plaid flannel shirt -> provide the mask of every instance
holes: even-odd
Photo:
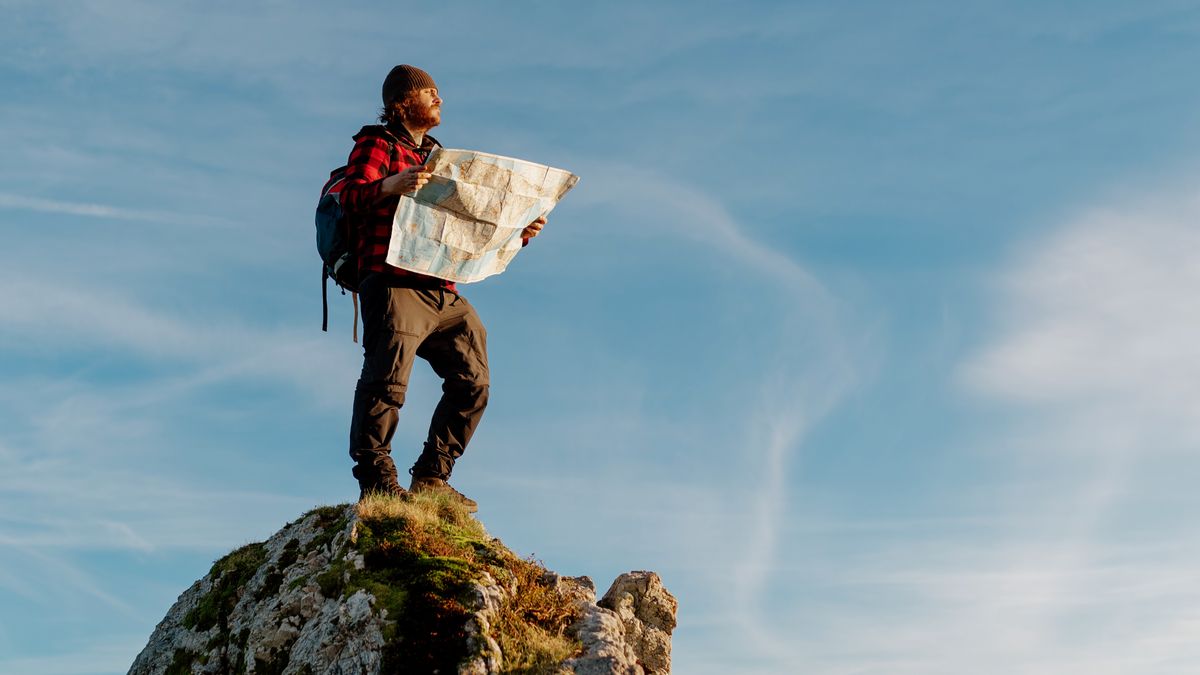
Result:
[[[391,235],[393,217],[400,196],[382,194],[381,187],[383,179],[408,167],[423,163],[435,146],[440,145],[434,138],[426,134],[420,147],[416,146],[412,138],[405,129],[384,128],[379,126],[367,126],[354,136],[355,145],[349,156],[344,186],[341,192],[341,202],[357,235],[356,249],[360,280],[373,273],[382,273],[391,277],[393,284],[403,286],[410,282],[413,287],[440,287],[455,290],[453,282],[401,269],[385,263]],[[389,142],[388,133],[395,139],[396,143]]]

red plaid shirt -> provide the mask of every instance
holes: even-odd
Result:
[[[438,142],[428,134],[418,148],[406,130],[389,128],[374,125],[365,127],[354,137],[355,145],[349,156],[344,186],[341,191],[341,204],[350,218],[353,231],[357,233],[357,252],[360,280],[373,273],[385,273],[397,283],[401,278],[410,279],[414,287],[442,287],[455,290],[453,282],[397,268],[385,263],[391,235],[393,216],[398,204],[399,196],[382,194],[381,187],[383,179],[410,166],[423,163]]]

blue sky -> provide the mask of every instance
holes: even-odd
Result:
[[[424,66],[442,87],[444,143],[565,167],[582,176],[541,235],[502,276],[465,288],[489,327],[493,403],[453,482],[478,501],[490,532],[563,574],[589,574],[603,587],[625,569],[656,569],[681,602],[674,654],[677,673],[1187,673],[1200,658],[1200,546],[1197,531],[1200,428],[1198,110],[1200,10],[1193,2],[529,3],[422,4],[81,1],[5,3],[0,35],[0,227],[0,667],[0,672],[69,675],[124,672],[177,595],[229,549],[267,536],[308,508],[357,496],[345,450],[350,401],[359,363],[348,299],[335,296],[329,334],[322,334],[312,213],[322,182],[349,152],[352,134],[375,117],[382,78],[396,62]],[[395,444],[402,467],[416,453],[437,393],[437,380],[419,363]]]

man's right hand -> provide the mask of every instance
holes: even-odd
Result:
[[[380,189],[384,194],[395,195],[400,195],[414,192],[427,183],[432,175],[424,165],[413,165],[384,179]]]

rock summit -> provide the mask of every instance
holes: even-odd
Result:
[[[671,634],[676,622],[677,603],[654,572],[622,573],[598,602],[590,578],[561,576],[513,553],[456,504],[442,498],[422,496],[414,498],[371,497],[357,504],[315,508],[265,541],[244,546],[215,561],[209,573],[186,590],[169,610],[130,669],[130,675],[213,674],[344,675],[536,673],[590,675],[658,675],[671,672]]]

